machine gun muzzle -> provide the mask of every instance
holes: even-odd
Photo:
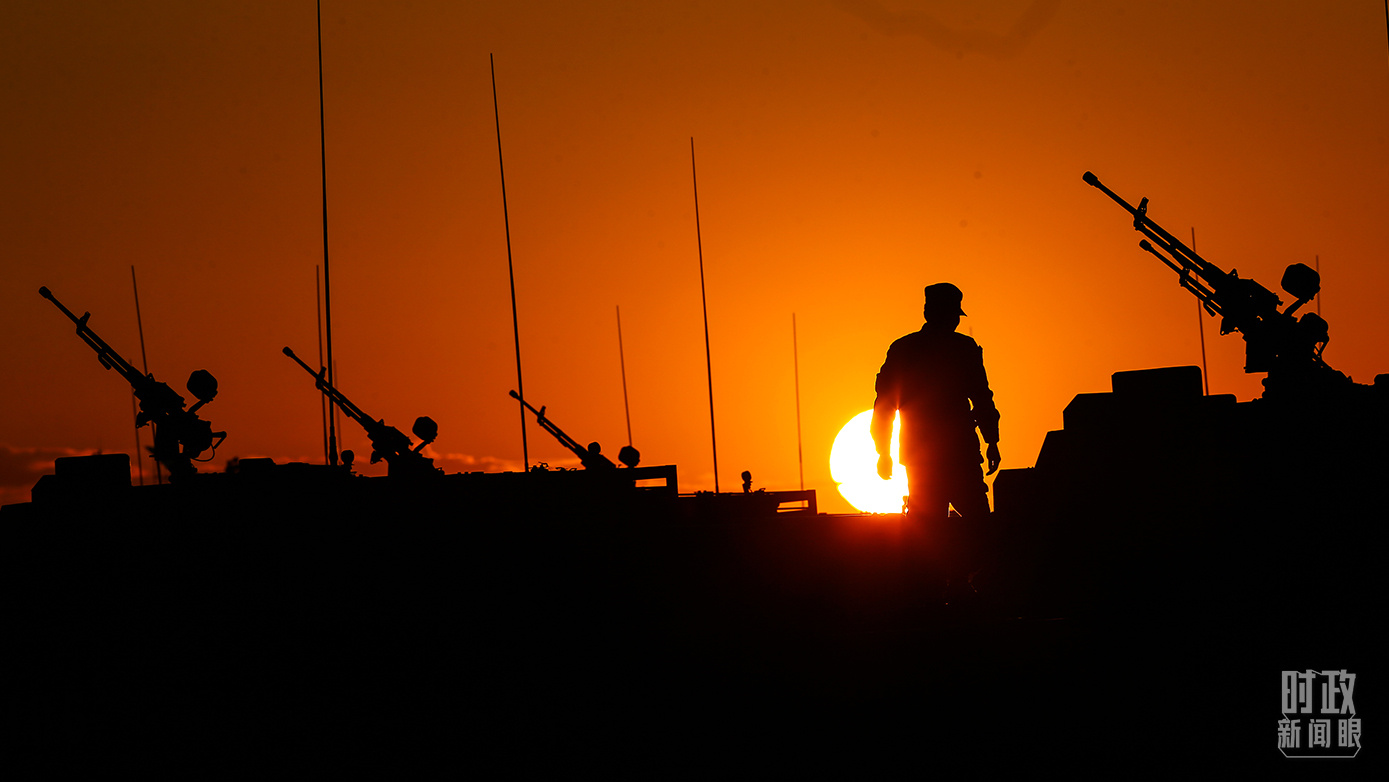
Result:
[[[316,387],[320,390],[326,390],[327,383],[325,379],[326,371],[326,367],[322,368],[316,372],[293,352],[292,349],[287,346],[282,349],[283,354],[289,357],[297,363],[307,372],[316,378]]]
[[[1136,220],[1141,220],[1146,214],[1147,197],[1145,198],[1137,209],[1106,186],[1091,172],[1087,171],[1083,175],[1084,182],[1100,190],[1123,207],[1133,215]]]

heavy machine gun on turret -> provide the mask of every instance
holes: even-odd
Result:
[[[374,420],[326,380],[326,367],[315,372],[289,348],[285,347],[282,351],[316,379],[315,385],[343,412],[364,428],[373,447],[370,461],[374,464],[384,459],[388,466],[388,475],[394,476],[413,475],[440,475],[443,471],[433,466],[433,460],[420,453],[421,449],[436,439],[438,432],[437,424],[426,415],[416,419],[412,431],[422,442],[412,447],[410,438],[399,430],[384,423],[384,419]]]
[[[1143,249],[1162,260],[1208,313],[1221,316],[1221,334],[1239,331],[1246,342],[1246,373],[1267,372],[1262,398],[1238,402],[1234,394],[1205,393],[1199,366],[1160,367],[1114,372],[1110,390],[1077,394],[1062,412],[1063,428],[1047,433],[1034,467],[1001,471],[995,483],[995,512],[1001,526],[1011,525],[1014,563],[1038,579],[1018,592],[1078,608],[1134,615],[1205,608],[1217,621],[1285,605],[1280,594],[1292,580],[1303,606],[1373,611],[1345,597],[1383,593],[1377,558],[1383,550],[1383,498],[1375,490],[1389,466],[1389,375],[1378,375],[1373,385],[1355,383],[1322,360],[1328,338],[1327,323],[1314,313],[1297,313],[1320,292],[1319,275],[1301,263],[1289,266],[1281,285],[1295,300],[1285,308],[1275,292],[1203,258],[1147,216],[1148,198],[1133,207],[1087,171],[1082,178],[1129,212]]]
[[[105,369],[114,369],[128,381],[141,405],[136,418],[136,428],[151,424],[154,428],[154,444],[150,451],[154,458],[169,469],[172,478],[180,478],[197,472],[192,463],[205,451],[216,449],[227,436],[227,432],[212,432],[210,423],[199,418],[196,413],[203,405],[213,400],[218,392],[216,379],[206,370],[193,371],[187,383],[187,389],[199,401],[185,411],[185,400],[168,385],[136,369],[111,347],[88,326],[89,311],[79,317],[67,308],[44,286],[38,292],[77,325],[77,335],[97,353],[98,360]]]
[[[596,441],[585,448],[546,417],[544,405],[538,410],[522,398],[515,390],[510,390],[509,395],[520,402],[524,407],[536,415],[538,424],[578,457],[585,469],[599,471],[616,469],[616,465],[602,453],[599,445]],[[635,467],[639,462],[640,455],[636,449],[629,445],[623,447],[619,453],[619,460],[628,467]]]
[[[1281,300],[1276,294],[1253,280],[1240,278],[1234,269],[1228,272],[1203,258],[1147,216],[1148,198],[1144,197],[1136,208],[1101,183],[1093,173],[1087,171],[1082,179],[1107,195],[1132,215],[1134,228],[1146,236],[1139,247],[1155,256],[1179,275],[1179,283],[1196,297],[1207,312],[1221,317],[1220,334],[1240,331],[1246,343],[1246,373],[1269,372],[1265,384],[1265,397],[1295,395],[1351,386],[1349,378],[1326,364],[1321,355],[1329,340],[1328,324],[1318,314],[1309,312],[1299,318],[1294,314],[1321,291],[1319,273],[1300,262],[1287,267],[1280,286],[1297,300],[1280,312]]]

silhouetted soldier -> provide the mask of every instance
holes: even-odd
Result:
[[[892,343],[876,382],[877,395],[870,427],[878,455],[878,473],[884,480],[892,477],[893,465],[890,453],[894,412],[901,412],[900,460],[906,469],[909,487],[908,513],[927,522],[945,518],[950,504],[966,519],[980,519],[988,513],[987,489],[979,466],[982,461],[976,427],[988,444],[988,474],[993,474],[1000,464],[998,417],[986,376],[980,347],[968,336],[954,332],[964,314],[960,289],[946,282],[925,287],[924,325],[920,331],[905,336]]]

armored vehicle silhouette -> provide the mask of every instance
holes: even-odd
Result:
[[[1064,429],[1048,433],[1034,467],[1002,471],[994,487],[1001,538],[1031,549],[1031,561],[1014,563],[1038,579],[1034,595],[1072,605],[1083,596],[1088,602],[1183,610],[1215,600],[1250,610],[1275,610],[1287,600],[1323,601],[1332,610],[1359,603],[1369,586],[1371,553],[1382,539],[1383,502],[1375,490],[1389,466],[1389,375],[1377,375],[1373,385],[1358,384],[1328,365],[1321,355],[1329,339],[1327,323],[1313,312],[1295,313],[1321,289],[1317,272],[1302,264],[1290,265],[1281,282],[1294,301],[1284,309],[1273,291],[1203,258],[1147,216],[1148,198],[1134,208],[1087,171],[1083,179],[1130,212],[1143,249],[1162,260],[1209,313],[1221,317],[1221,334],[1240,333],[1246,344],[1246,373],[1267,373],[1261,398],[1239,403],[1233,395],[1203,395],[1200,367],[1190,366],[1116,372],[1110,392],[1078,394],[1064,411]]]

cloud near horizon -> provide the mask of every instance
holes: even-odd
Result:
[[[429,445],[423,450],[423,454],[433,459],[435,466],[443,469],[445,473],[470,472],[519,472],[524,470],[524,465],[521,461],[490,456],[476,456],[468,454],[448,453],[439,453]],[[570,469],[581,467],[578,457],[569,457],[546,463],[551,469],[563,468]]]

